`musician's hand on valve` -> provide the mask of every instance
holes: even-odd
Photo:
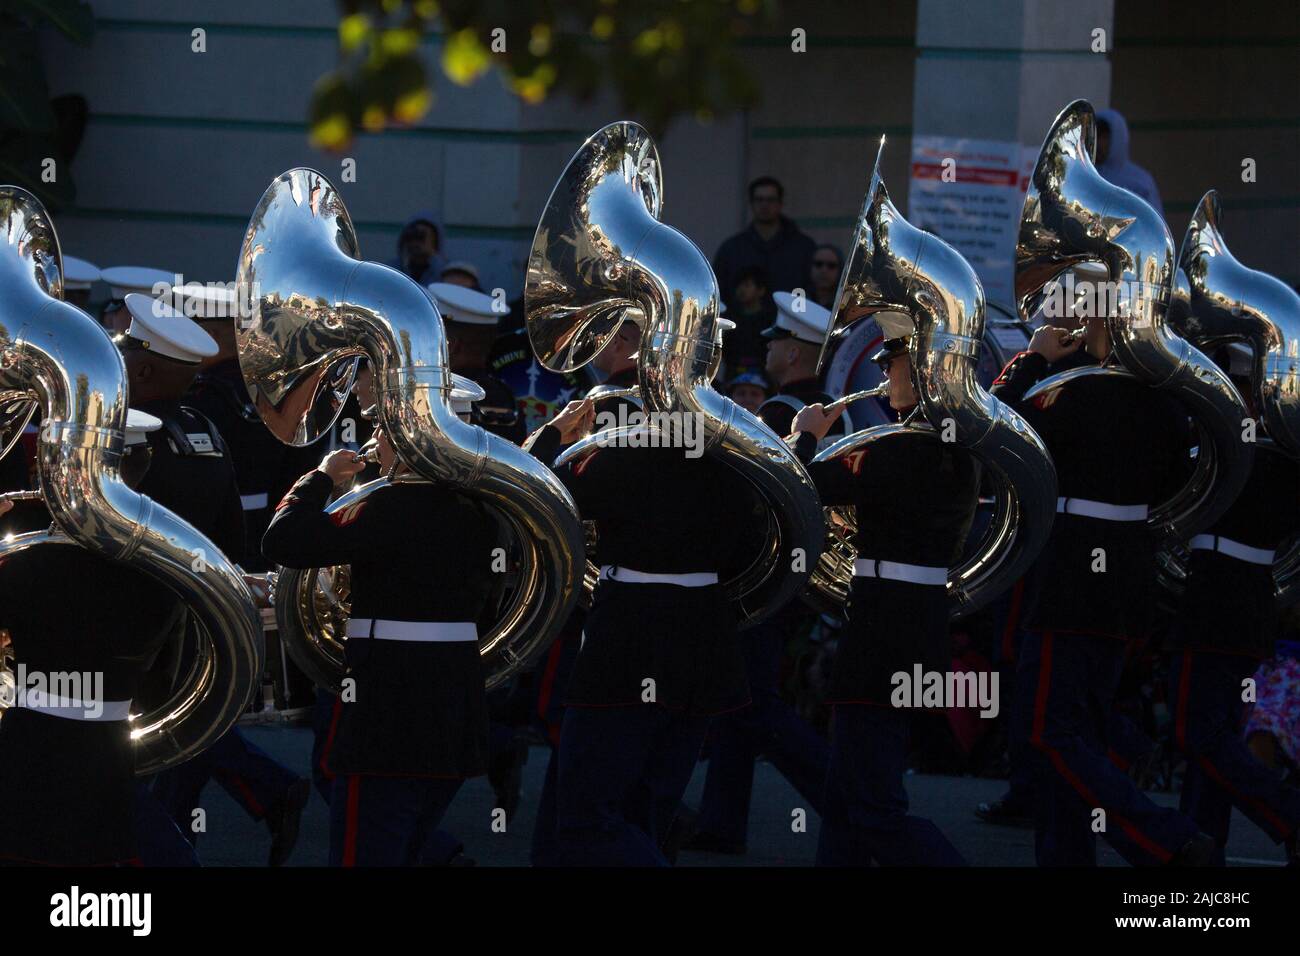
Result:
[[[573,443],[588,434],[594,425],[595,409],[593,400],[585,399],[584,400],[569,402],[566,407],[549,423],[560,432],[562,441],[567,444]]]
[[[1082,347],[1084,340],[1082,336],[1074,337],[1071,330],[1055,326],[1045,325],[1040,327],[1034,332],[1029,344],[1029,351],[1042,355],[1050,363],[1055,363]]]
[[[843,406],[837,406],[829,414],[821,403],[815,403],[801,408],[795,417],[792,426],[792,433],[807,432],[812,434],[819,440],[825,437],[830,428],[843,412]]]
[[[367,465],[353,452],[346,449],[341,449],[333,452],[324,459],[318,469],[329,477],[336,486],[341,485],[364,469]]]

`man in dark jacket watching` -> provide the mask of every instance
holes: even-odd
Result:
[[[783,187],[779,181],[769,175],[751,181],[749,188],[752,221],[745,230],[725,240],[717,252],[713,265],[725,303],[729,309],[736,309],[740,303],[733,301],[741,270],[760,266],[768,279],[768,293],[810,288],[810,264],[816,244],[813,239],[800,231],[795,222],[783,215]]]

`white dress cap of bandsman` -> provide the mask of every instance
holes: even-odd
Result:
[[[160,283],[170,288],[175,278],[174,274],[163,270],[144,267],[124,266],[105,268],[100,276],[111,288],[111,294],[114,299],[124,299],[131,292],[153,295],[155,287]]]
[[[472,404],[482,400],[485,396],[485,390],[471,379],[452,373],[452,379],[453,385],[449,396],[453,410],[457,415],[469,415],[472,410]]]
[[[101,273],[98,267],[86,260],[71,256],[63,256],[63,286],[66,291],[76,291],[89,290],[95,282],[100,279]]]
[[[824,340],[831,316],[829,310],[802,296],[798,298],[788,292],[777,292],[772,295],[778,311],[775,322],[761,334],[767,338],[794,338],[799,341],[820,346]]]
[[[191,282],[173,289],[171,298],[175,308],[183,314],[198,321],[218,320],[236,317],[236,292],[219,284],[209,285]]]
[[[162,420],[146,412],[132,408],[128,410],[128,416],[125,434],[125,442],[127,446],[139,445],[147,443],[147,434],[159,430],[162,426]]]
[[[491,296],[475,290],[449,283],[438,282],[431,284],[427,287],[445,320],[470,324],[495,326],[501,317],[493,308],[494,301]]]
[[[139,293],[131,293],[126,296],[125,305],[131,316],[131,322],[125,334],[129,338],[138,341],[148,350],[173,360],[189,364],[199,364],[203,359],[215,356],[219,350],[218,344],[203,328],[164,302]]]

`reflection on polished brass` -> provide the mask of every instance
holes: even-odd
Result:
[[[1200,200],[1182,240],[1168,321],[1180,335],[1204,351],[1237,342],[1249,347],[1252,359],[1250,372],[1252,399],[1266,434],[1258,437],[1259,444],[1300,459],[1300,295],[1275,277],[1242,265],[1230,252],[1220,227],[1221,215],[1217,193],[1212,189]],[[1273,568],[1278,603],[1284,607],[1300,601],[1300,540],[1295,540],[1278,552]],[[1160,555],[1161,583],[1178,593],[1185,575],[1185,551],[1171,546]]]
[[[308,444],[330,428],[342,408],[358,357],[370,361],[378,420],[399,459],[415,473],[392,480],[437,482],[455,487],[487,503],[501,527],[508,569],[500,575],[495,621],[480,629],[480,647],[489,688],[537,659],[564,623],[576,599],[582,573],[582,528],[570,495],[548,469],[518,447],[458,418],[448,398],[452,383],[442,318],[427,290],[393,268],[360,260],[354,228],[336,188],[320,173],[298,167],[276,178],[258,203],[245,234],[237,271],[242,320],[237,335],[240,362],[251,397],[272,432],[288,444]],[[338,571],[284,571],[277,576],[276,605],[281,634],[295,661],[319,684],[335,687],[343,675],[346,596]],[[331,511],[352,505],[389,482],[382,478],[349,492],[331,505]],[[456,544],[430,539],[430,548]],[[317,593],[325,582],[328,599]]]
[[[251,594],[235,566],[205,537],[173,513],[125,486],[120,477],[128,399],[124,362],[103,328],[78,308],[62,301],[61,256],[53,225],[37,199],[18,187],[2,186],[0,196],[0,394],[17,392],[31,395],[43,414],[37,452],[41,493],[55,523],[49,531],[17,535],[0,544],[0,557],[35,547],[79,546],[128,564],[171,588],[185,602],[201,633],[195,663],[166,702],[149,713],[132,715],[137,774],[148,775],[192,757],[225,733],[246,709],[257,687],[263,667],[261,628]]]
[[[982,540],[950,571],[947,585],[952,616],[968,614],[999,595],[1024,573],[1045,545],[1055,516],[1056,478],[1054,467],[1038,435],[1016,412],[987,393],[976,378],[985,318],[985,294],[972,267],[956,250],[938,238],[911,225],[890,200],[880,169],[883,141],[843,271],[822,353],[824,359],[831,338],[866,316],[889,312],[907,315],[914,328],[910,343],[914,385],[919,399],[918,412],[902,423],[876,426],[848,435],[817,454],[816,462],[844,458],[870,445],[918,430],[938,429],[975,455],[994,484],[995,513]],[[843,611],[852,580],[856,518],[852,508],[828,508],[828,544],[804,598],[823,611]]]
[[[1141,383],[1166,390],[1182,403],[1203,433],[1192,477],[1171,500],[1153,505],[1148,521],[1166,537],[1186,538],[1212,523],[1235,499],[1249,475],[1255,446],[1242,441],[1241,430],[1247,411],[1232,382],[1215,364],[1165,323],[1176,266],[1171,235],[1161,216],[1140,197],[1105,180],[1094,167],[1095,119],[1091,104],[1079,99],[1057,116],[1042,146],[1023,207],[1016,253],[1015,292],[1021,315],[1026,319],[1038,310],[1053,279],[1079,263],[1096,262],[1106,267],[1112,292],[1106,320],[1117,365],[1086,366],[1048,377],[1028,392],[1028,399],[1087,375],[1135,376]]]
[[[763,544],[745,567],[724,573],[723,584],[734,603],[742,627],[763,619],[797,593],[821,550],[823,523],[819,500],[804,468],[786,445],[756,418],[711,388],[720,339],[718,286],[707,259],[687,237],[660,221],[663,189],[659,156],[651,136],[636,123],[619,121],[597,132],[578,150],[555,186],[538,226],[529,257],[525,293],[526,326],[538,360],[551,371],[574,371],[595,357],[625,320],[636,323],[643,333],[637,357],[640,398],[645,411],[701,415],[705,450],[744,476],[764,501],[769,520]],[[607,432],[589,436],[565,451],[560,463],[584,456],[617,437]],[[664,494],[689,494],[689,489],[665,489]]]

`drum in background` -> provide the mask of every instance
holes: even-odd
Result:
[[[493,345],[488,364],[491,371],[509,387],[515,396],[517,406],[525,420],[525,433],[529,434],[548,422],[570,401],[581,399],[589,387],[596,383],[585,368],[576,372],[564,374],[551,371],[545,368],[536,360],[526,331],[521,329],[501,336]]]

